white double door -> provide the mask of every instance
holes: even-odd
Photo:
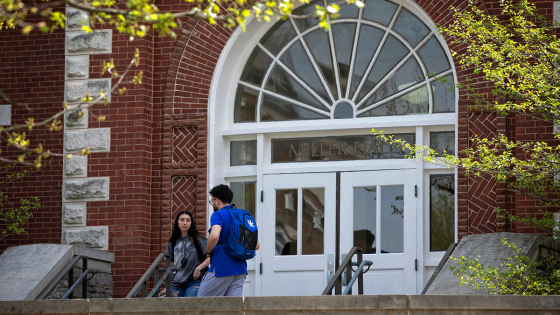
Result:
[[[368,273],[364,275],[364,294],[415,294],[416,280],[414,265],[416,254],[416,213],[414,196],[415,172],[406,170],[386,171],[342,172],[340,183],[340,232],[336,231],[336,198],[337,192],[336,173],[316,173],[265,175],[263,185],[264,194],[262,239],[262,296],[277,296],[320,295],[327,285],[329,271],[334,270],[334,256],[336,252],[336,236],[340,237],[340,254],[346,253],[354,246],[364,247],[364,259],[373,261],[373,265]]]

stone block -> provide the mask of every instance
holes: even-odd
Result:
[[[110,182],[109,177],[93,177],[91,178],[69,179],[63,181],[62,194],[63,192],[62,202],[68,202],[93,201],[105,200],[109,200],[109,184]]]
[[[89,55],[81,55],[79,56],[66,56],[65,61],[65,80],[80,79],[89,79]]]
[[[61,244],[74,245],[92,248],[107,250],[108,248],[108,226],[93,226],[91,227],[67,228],[62,228],[62,237]]]
[[[0,126],[7,126],[11,125],[11,106],[13,105],[0,105]]]
[[[559,23],[560,23],[560,1],[555,1],[554,4],[553,10],[553,14],[554,22]],[[554,27],[559,27],[560,25],[554,25]]]
[[[80,10],[75,8],[67,7],[66,10],[66,31],[77,30],[82,30],[82,26],[89,26],[89,14],[85,11]]]
[[[83,31],[71,32],[66,32],[66,44],[65,46],[67,55],[103,54],[108,54],[112,53],[112,30],[104,30],[100,31],[95,31],[91,33],[87,33]]]
[[[63,205],[62,218],[62,227],[75,226],[86,226],[87,213],[86,202],[80,203],[68,203]]]
[[[73,155],[71,159],[68,159],[66,155],[63,159],[64,163],[64,168],[63,177],[87,177],[87,165],[88,167],[87,160],[88,162],[87,156]]]
[[[91,152],[106,152],[110,150],[110,128],[97,128],[95,129],[91,129],[69,130],[65,131],[64,136],[64,152],[74,152],[89,147]]]
[[[69,112],[65,114],[65,128],[73,129],[74,128],[87,128],[88,126],[88,110],[83,108],[76,108],[76,110]],[[80,118],[80,113],[82,113],[83,111],[83,114]]]
[[[101,89],[106,94],[109,101],[111,100],[110,92],[111,88],[111,81],[110,77],[105,79],[93,79],[89,80],[69,81],[65,82],[65,102],[70,103],[82,102],[82,99],[86,97],[88,92],[93,99],[100,97]]]

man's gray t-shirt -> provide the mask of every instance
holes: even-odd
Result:
[[[172,243],[168,244],[167,252],[171,257],[171,261],[175,264],[173,265],[179,267],[182,269],[176,272],[171,280],[172,287],[181,288],[186,287],[189,282],[193,280],[192,275],[197,266],[201,264],[198,254],[195,247],[191,242],[190,237],[186,236],[187,237],[182,237],[176,240],[176,244],[174,249],[172,249]],[[202,251],[204,251],[206,247],[207,241],[201,237],[199,237],[198,242]]]

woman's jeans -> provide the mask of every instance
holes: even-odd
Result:
[[[173,294],[174,297],[197,297],[198,292],[201,282],[200,280],[193,280],[184,288],[178,288],[172,287],[172,293],[177,292],[178,292],[177,295]]]

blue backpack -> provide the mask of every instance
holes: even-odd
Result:
[[[239,260],[247,260],[252,259],[255,255],[258,238],[258,230],[256,225],[256,221],[250,213],[242,209],[232,208],[229,211],[231,223],[230,228],[230,232],[224,247],[227,253],[232,257]]]

